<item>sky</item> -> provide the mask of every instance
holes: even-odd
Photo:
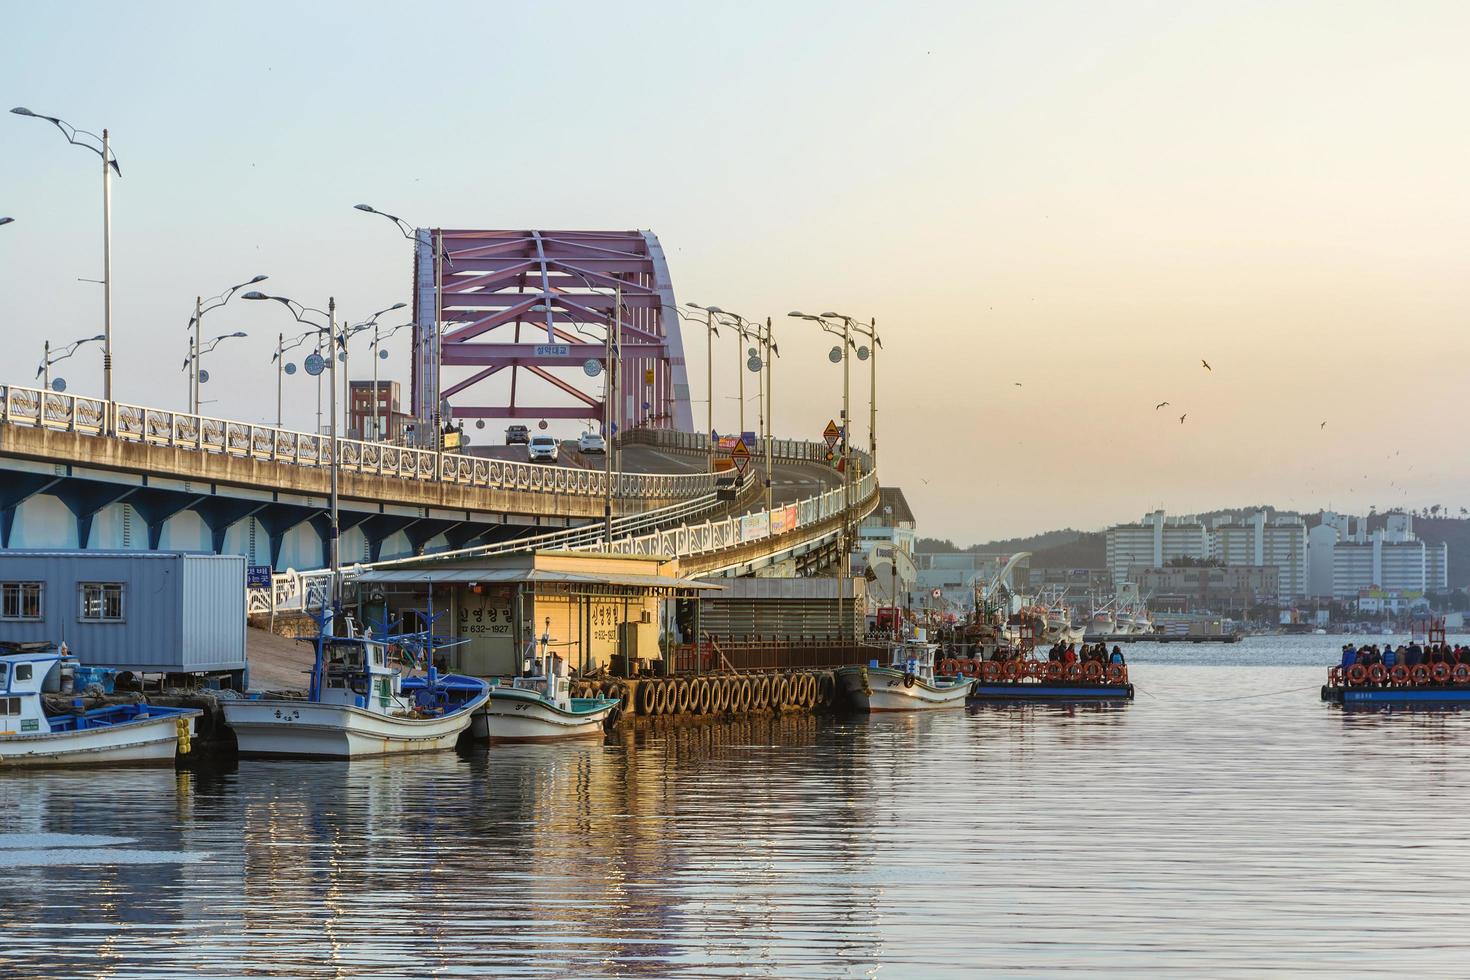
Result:
[[[1463,451],[1470,303],[1470,134],[1461,105],[1470,86],[1470,4],[1329,2],[651,3],[8,4],[0,80],[4,100],[110,134],[124,175],[113,184],[115,383],[118,400],[183,409],[192,300],[264,272],[273,291],[323,305],[328,294],[354,319],[409,297],[411,247],[385,222],[352,210],[362,200],[428,227],[653,229],[667,252],[677,299],[777,319],[776,434],[815,439],[841,406],[841,369],[826,361],[830,338],[783,315],[795,308],[876,318],[883,339],[878,392],[880,476],[905,490],[924,532],[966,543],[1063,527],[1098,528],[1161,507],[1176,513],[1262,502],[1297,509],[1470,505],[1470,458]],[[31,384],[42,348],[101,331],[101,232],[98,160],[35,119],[0,116],[0,257],[0,338],[9,354],[0,381]],[[290,323],[277,307],[236,302],[207,319],[207,333],[247,331],[212,354],[205,412],[268,422],[275,417],[274,339]],[[717,349],[716,428],[733,429],[739,350],[728,336]],[[74,392],[100,393],[100,357],[93,348],[56,367]],[[286,424],[312,427],[316,388],[302,375],[286,379]],[[699,329],[685,336],[696,418],[703,418],[705,341]],[[867,372],[853,372],[855,441],[866,442]],[[407,330],[381,366],[406,382]]]

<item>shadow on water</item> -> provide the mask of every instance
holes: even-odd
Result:
[[[916,715],[755,717],[727,723],[633,727],[597,743],[472,748],[457,753],[349,764],[242,761],[233,770],[40,773],[1,779],[0,910],[6,974],[620,976],[968,976],[983,968],[999,972],[1255,974],[1270,969],[1455,975],[1470,949],[1462,926],[1470,872],[1458,845],[1470,832],[1467,713],[1347,712],[1320,702],[1317,689],[1334,647],[1251,645],[1129,658],[1140,695],[1132,704],[990,705]]]

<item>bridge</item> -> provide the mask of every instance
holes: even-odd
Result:
[[[458,452],[309,433],[22,386],[0,385],[0,548],[158,549],[239,553],[280,573],[271,603],[291,605],[310,593],[328,562],[330,476],[337,470],[343,566],[377,565],[414,557],[527,549],[575,549],[672,557],[697,574],[751,574],[773,566],[800,573],[835,561],[840,533],[876,505],[877,484],[870,457],[854,453],[851,480],[833,471],[825,444],[763,437],[734,500],[723,499],[708,468],[709,435],[690,432],[688,390],[671,285],[656,238],[651,233],[419,232],[415,261],[418,356],[414,363],[414,404],[420,432],[437,430],[441,419],[427,414],[500,370],[523,371],[578,399],[571,407],[516,402],[516,381],[505,405],[457,404],[449,410],[458,417],[584,417],[596,409],[629,424],[614,441],[623,469],[608,474],[594,461],[569,452],[564,465],[533,464],[506,457],[505,449]],[[621,395],[616,404],[590,401],[554,370],[598,359]],[[440,365],[480,365],[471,378],[440,388]],[[552,344],[528,345],[520,333],[530,323],[544,329]],[[513,334],[494,343],[483,338],[504,327]],[[603,522],[604,507],[611,508],[611,536]]]

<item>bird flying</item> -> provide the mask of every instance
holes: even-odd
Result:
[[[1158,403],[1155,407],[1156,411],[1166,406],[1170,405],[1170,401],[1165,401]]]
[[[1023,387],[1022,383],[1018,382],[1013,382],[1014,386],[1019,387]]]
[[[1328,422],[1324,421],[1319,424],[1319,429],[1325,429],[1326,423]]]
[[[1188,413],[1183,413],[1179,418],[1180,425],[1184,424],[1186,418]]]
[[[1209,371],[1212,371],[1212,368],[1209,364],[1207,360],[1201,359],[1201,363],[1204,368]]]

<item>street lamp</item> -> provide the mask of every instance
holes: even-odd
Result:
[[[193,414],[199,415],[199,394],[198,387],[201,382],[207,379],[207,372],[202,372],[200,366],[203,354],[211,352],[221,342],[226,339],[244,338],[248,335],[240,330],[232,333],[219,335],[202,344],[195,338],[190,338],[190,355],[185,359],[181,369],[191,370],[191,390],[193,406]]]
[[[441,422],[440,333],[443,320],[443,265],[447,262],[452,269],[455,263],[444,248],[442,229],[434,229],[435,264],[434,268],[435,286],[434,333],[434,363],[432,373],[432,405],[430,411],[433,429],[434,448],[437,453],[442,445]],[[369,204],[354,204],[356,210],[381,216],[393,222],[403,236],[415,243],[419,241],[416,228],[400,217],[377,209]],[[548,342],[555,342],[551,327],[548,321]],[[416,320],[421,317],[416,307]]]
[[[194,329],[194,345],[197,350],[203,342],[200,335],[203,315],[226,304],[235,292],[249,285],[253,285],[266,280],[268,275],[256,275],[247,282],[231,286],[228,290],[208,300],[208,306],[202,298],[197,295],[195,312],[189,324]],[[197,359],[192,373],[191,402],[191,411],[195,414],[200,414],[200,395]]]
[[[383,441],[383,427],[380,420],[380,397],[378,374],[378,361],[387,357],[387,352],[380,350],[382,341],[389,339],[400,330],[415,325],[411,323],[401,324],[390,329],[385,333],[380,333],[380,325],[373,323],[374,336],[371,345],[373,364],[373,428],[375,441]]]
[[[843,475],[844,515],[836,567],[840,582],[845,573],[841,566],[847,561],[850,547],[850,514],[852,502],[850,484],[851,464],[849,456],[850,444],[850,373],[851,321],[844,320],[841,331],[829,323],[825,317],[792,310],[787,316],[817,323],[823,331],[843,336],[840,360],[843,366],[843,400],[841,437],[842,442],[841,466]],[[839,606],[842,597],[839,590]]]
[[[314,329],[317,333],[326,335],[328,351],[328,366],[331,373],[329,386],[331,393],[329,531],[329,565],[331,573],[331,599],[334,616],[340,605],[341,593],[339,547],[338,490],[339,451],[337,429],[336,394],[336,348],[338,340],[335,318],[335,297],[329,297],[328,307],[325,311],[305,306],[285,296],[269,296],[258,291],[244,293],[242,299],[255,301],[270,300],[282,304],[291,314],[296,321]],[[307,313],[325,317],[325,324],[309,319]]]
[[[876,320],[872,319],[866,324],[839,313],[827,312],[822,314],[822,318],[840,319],[861,336],[867,337],[872,343],[871,348],[860,346],[855,350],[859,360],[870,360],[870,417],[869,422],[870,468],[876,469],[876,350],[882,346],[881,340],[876,331]]]
[[[71,144],[81,146],[99,154],[102,165],[104,257],[103,285],[104,289],[104,355],[103,359],[104,387],[104,431],[110,436],[114,430],[114,413],[112,386],[111,305],[111,285],[110,180],[113,173],[120,177],[120,166],[110,148],[109,131],[104,128],[100,137],[93,133],[77,129],[59,118],[36,113],[23,106],[11,109],[12,114],[45,120],[55,125]],[[99,145],[93,145],[91,141],[96,141]]]
[[[50,369],[51,365],[74,355],[82,345],[93,342],[99,342],[105,340],[105,335],[97,335],[75,341],[63,348],[57,353],[53,355],[48,339],[44,344],[43,360],[37,371],[36,377],[43,379],[43,390],[49,392],[51,388]]]
[[[713,387],[713,343],[718,334],[714,320],[717,313],[721,312],[718,307],[707,308],[691,303],[689,307],[701,310],[706,314],[707,342],[707,423],[705,435],[709,451],[709,471],[713,473],[716,448],[713,421],[714,392]]]
[[[343,408],[344,422],[350,439],[352,430],[350,424],[346,424],[351,419],[350,378],[348,369],[349,351],[348,343],[351,337],[372,327],[376,327],[378,318],[385,313],[404,308],[407,304],[400,302],[374,313],[366,319],[343,327],[340,333],[341,353],[343,368]]]
[[[0,226],[6,225],[11,223],[15,220],[13,217],[5,216],[0,216]]]
[[[285,342],[284,333],[278,334],[278,345],[272,359],[277,365],[278,382],[277,401],[277,420],[276,425],[278,429],[283,428],[283,414],[282,409],[283,397],[284,352],[300,345],[305,342],[307,338],[316,336],[317,332],[313,330],[302,333],[289,344]]]

